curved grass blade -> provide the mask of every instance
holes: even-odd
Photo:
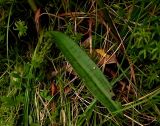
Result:
[[[92,101],[92,102],[86,109],[83,113],[84,114],[80,115],[79,120],[78,118],[77,124],[78,126],[82,126],[86,119],[89,120],[91,117],[91,115],[96,104],[97,100],[96,99]]]
[[[71,39],[64,34],[60,32],[54,31],[50,31],[52,32],[47,32],[47,34],[46,34],[51,40],[53,39],[56,44],[63,54],[67,59],[70,63],[76,72],[84,82],[89,91],[109,110],[107,111],[114,112],[115,112],[121,109],[120,105],[116,102],[112,100],[112,96],[114,96],[113,92],[112,91],[112,87],[111,85],[100,70],[97,66],[82,49]]]

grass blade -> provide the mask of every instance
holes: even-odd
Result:
[[[48,37],[54,40],[54,41],[58,47],[62,52],[77,73],[84,82],[89,91],[109,110],[107,111],[113,112],[117,111],[120,109],[120,105],[116,102],[112,100],[112,96],[115,94],[113,94],[111,85],[100,70],[97,66],[82,49],[71,39],[64,34],[60,32],[54,31],[50,31],[52,32],[47,32]]]
[[[109,12],[106,7],[104,3],[104,0],[97,0],[97,5],[98,3],[99,8],[101,8],[104,15],[103,17],[104,19],[108,24],[111,29],[111,32],[113,36],[115,39],[116,40],[118,40],[119,44],[120,42],[121,44],[122,40],[115,25],[110,15],[109,16]]]
[[[85,120],[88,119],[89,120],[93,111],[94,108],[96,104],[97,100],[95,100],[97,99],[93,100],[91,104],[90,104],[79,118],[77,122],[77,124],[78,126],[82,126]]]

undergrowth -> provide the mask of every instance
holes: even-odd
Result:
[[[114,1],[103,2],[103,0],[96,1],[92,0],[83,1],[79,0],[64,0],[58,1],[50,0],[35,0],[31,2],[24,0],[0,0],[0,91],[0,126],[28,125],[33,126],[57,126],[61,125],[66,126],[109,126],[107,125],[116,126],[137,126],[152,125],[156,126],[160,125],[160,94],[160,89],[159,85],[160,81],[160,26],[160,2],[155,0],[149,1],[145,0],[137,1],[132,0],[122,1]],[[51,42],[46,33],[53,30],[62,32],[71,38],[75,43],[81,47],[97,65],[101,70],[109,82],[115,95],[112,100],[121,103],[123,115],[113,115],[93,96],[97,92],[92,93],[86,88],[84,80],[79,77],[76,72],[58,47],[55,43]],[[109,18],[105,17],[109,14]]]

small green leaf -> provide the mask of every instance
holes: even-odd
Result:
[[[19,32],[18,35],[19,38],[26,35],[27,30],[28,28],[25,23],[26,22],[20,20],[16,22],[15,21],[15,26],[16,26],[15,30],[17,30]]]

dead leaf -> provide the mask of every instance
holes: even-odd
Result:
[[[52,81],[50,87],[51,85],[51,95],[54,96],[57,92],[57,87],[54,81]]]
[[[111,54],[107,54],[104,50],[105,49],[96,49],[96,53],[100,56],[100,59],[98,64],[102,65],[107,64],[117,64],[118,62],[115,54],[114,53],[110,55]]]
[[[34,18],[36,26],[37,33],[39,30],[40,24],[39,20],[40,18],[41,12],[40,8],[36,10],[38,11],[35,12],[35,17]]]
[[[66,95],[70,93],[72,89],[68,86],[64,88],[64,92]]]

